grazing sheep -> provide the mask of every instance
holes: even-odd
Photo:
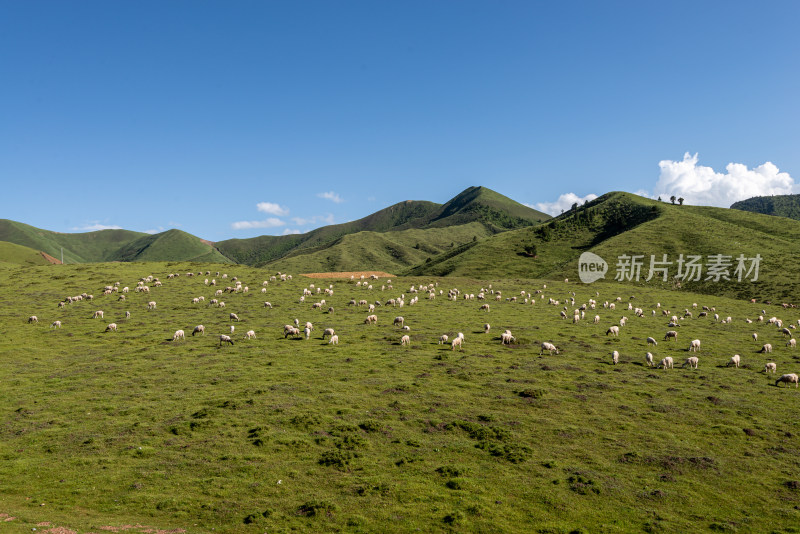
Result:
[[[689,350],[695,352],[699,352],[701,343],[699,339],[691,340],[691,344]]]
[[[100,318],[104,318],[104,313],[102,310],[98,310],[94,312],[93,317],[95,319]],[[34,318],[35,320],[35,316],[33,316]],[[31,322],[30,320],[29,318],[29,322]]]
[[[237,314],[232,312],[229,315],[230,320],[232,321],[234,320],[238,322],[240,320]]]
[[[184,330],[180,329],[176,330],[173,336],[173,341],[176,341],[180,339],[184,339],[185,341],[185,334]]]
[[[646,355],[646,362],[649,367],[653,367],[654,363],[653,354],[649,352],[647,352]]]
[[[768,343],[763,345],[761,350],[758,352],[765,353],[772,353],[772,345]]]
[[[485,325],[484,323],[484,333],[489,333],[491,327],[490,324],[486,323]]]
[[[647,345],[652,345],[657,346],[657,341],[652,337],[648,337],[646,341],[647,343]]]
[[[62,324],[60,320],[56,320],[51,324],[51,328],[61,328]]]
[[[131,315],[129,311],[126,311],[125,315],[126,319],[131,317]]]
[[[794,383],[797,389],[798,385],[799,379],[798,375],[794,373],[785,374],[776,380],[775,385],[777,386],[781,383],[785,383],[789,384]]]
[[[447,343],[449,338],[447,334],[444,334],[439,337],[438,345],[439,344],[443,344]]]
[[[665,335],[664,340],[672,339],[676,341],[678,337],[678,335],[677,331],[672,330],[674,331],[667,331]]]
[[[105,330],[105,332],[112,331],[116,332],[117,331],[117,327],[116,323],[111,323],[109,324],[108,324]]]
[[[224,343],[229,343],[230,345],[234,345],[234,343],[231,337],[223,334],[219,336],[219,346],[220,346]]]
[[[200,324],[202,325],[197,325],[193,330],[192,332],[192,336],[199,333],[199,334],[204,335],[205,331],[204,325]]]
[[[791,348],[795,348],[796,346],[796,340],[793,338],[789,340],[786,345]]]
[[[398,316],[394,318],[393,325],[398,325],[403,326],[404,324],[404,317],[400,316]]]
[[[335,334],[331,336],[329,340],[329,344],[338,345],[339,341],[339,339],[338,335]]]
[[[378,320],[377,316],[373,314],[373,315],[366,316],[368,317],[364,320],[365,324],[377,324],[377,320]]]
[[[614,350],[612,353],[612,364],[616,365],[619,361],[619,356],[620,356],[618,351]]]
[[[594,318],[594,324],[599,324],[600,320],[600,316],[598,315],[597,314]]]
[[[406,325],[405,324],[402,328],[403,331],[409,331],[411,330],[410,326]]]
[[[488,303],[480,306],[479,310],[482,311],[484,310],[488,312],[489,310],[490,312],[490,306]]]
[[[254,331],[255,330],[251,330],[247,331],[244,337],[244,339],[256,339],[256,335]]]
[[[324,340],[326,336],[334,336],[335,334],[335,332],[333,328],[327,328],[323,331],[322,338]]]
[[[553,344],[548,342],[542,342],[540,348],[540,355],[542,355],[545,350],[549,352],[550,355],[552,355],[554,351],[556,355],[560,354],[559,353],[559,349]]]
[[[777,369],[777,366],[775,362],[769,362],[765,364],[764,371],[766,373],[776,373]]]
[[[458,346],[459,350],[463,350],[463,338],[459,337],[457,337],[452,340],[451,345],[452,350],[455,350],[456,346]]]
[[[617,326],[612,326],[607,330],[606,335],[612,334],[613,336],[618,337],[619,333],[619,327]]]
[[[515,340],[514,336],[509,332],[507,331],[501,334],[501,344],[507,344],[509,345],[515,341]]]
[[[759,340],[758,339],[758,335],[755,331],[752,335],[752,339],[755,341]]]
[[[663,359],[662,358],[661,365],[662,369],[674,368],[673,367],[673,358],[668,356]]]
[[[403,335],[401,338],[401,345],[410,345],[410,336],[408,335]]]
[[[265,301],[263,304],[263,307],[266,308],[272,309],[272,305],[269,301]]]
[[[687,358],[682,367],[686,367],[687,365],[691,368],[697,369],[699,360],[699,358],[695,356],[694,356]]]
[[[234,325],[230,325],[230,334],[233,334],[235,330],[235,326]]]
[[[780,330],[783,337],[790,336],[791,338],[792,334],[792,331],[787,328],[783,328]]]
[[[148,310],[152,310],[156,309],[156,305],[157,306],[155,301],[151,301],[147,303],[147,308]]]

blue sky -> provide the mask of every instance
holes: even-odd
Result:
[[[799,2],[558,2],[508,1],[366,2],[174,1],[168,2],[0,1],[0,178],[3,184],[0,216],[62,233],[109,227],[154,232],[176,227],[209,240],[303,231],[322,225],[353,220],[405,199],[445,202],[470,185],[483,185],[531,206],[558,212],[562,204],[619,189],[651,195],[678,193],[690,204],[722,205],[754,194],[799,193],[800,165],[800,45],[796,28],[800,15]]]

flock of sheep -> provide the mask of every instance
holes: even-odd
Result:
[[[433,301],[439,296],[454,301],[490,300],[527,305],[551,306],[559,310],[557,315],[563,321],[567,319],[571,308],[572,324],[582,323],[593,310],[619,314],[616,310],[617,306],[625,307],[621,297],[600,303],[593,297],[578,305],[574,290],[558,299],[545,296],[546,285],[532,292],[521,290],[519,296],[504,297],[502,291],[493,289],[491,285],[475,294],[462,292],[454,287],[446,292],[438,287],[437,282],[411,286],[399,296],[369,303],[366,299],[351,298],[347,306],[365,307],[369,313],[363,323],[367,325],[378,325],[376,307],[387,306],[398,307],[413,306],[419,303],[419,295],[426,295],[428,300]],[[662,340],[677,344],[679,334],[677,329],[701,318],[713,319],[714,323],[727,324],[734,320],[729,316],[722,319],[714,307],[702,306],[699,310],[696,302],[679,315],[662,308],[658,302],[648,314],[653,318],[662,317],[669,322]],[[184,277],[205,276],[204,287],[214,288],[208,306],[223,309],[226,304],[219,299],[225,294],[248,294],[250,289],[235,277],[231,278],[232,285],[223,288],[217,286],[216,276],[225,281],[229,276],[218,272],[210,281],[211,271],[186,273]],[[759,323],[774,327],[777,333],[788,339],[786,346],[793,350],[797,345],[792,332],[797,327],[774,316],[765,320],[766,310],[754,320],[746,318],[740,320],[746,323]],[[294,319],[294,324],[286,324],[283,328],[284,339],[291,337],[309,339],[314,326],[310,321],[301,326],[299,319]],[[316,296],[332,298],[334,294],[333,283],[324,289],[312,283],[303,289],[296,302],[301,305],[306,304],[306,298]],[[701,339],[691,339],[687,352],[696,353],[687,357],[682,367],[698,369]],[[451,337],[446,333],[439,336],[438,345],[449,344],[452,350],[463,350],[466,341],[463,333],[459,332]],[[155,288],[164,285],[158,278],[151,275],[139,279],[134,287],[135,292],[150,294],[151,285]],[[353,276],[346,285],[351,292],[373,291],[374,275],[368,281],[363,276],[357,280]],[[403,333],[399,341],[402,346],[411,345],[410,327],[403,316],[397,315],[392,322],[393,327],[399,327]],[[130,289],[117,282],[102,288],[104,298],[116,294],[119,301],[125,301]],[[261,294],[267,294],[270,282],[284,282],[292,280],[291,275],[277,273],[261,283]],[[623,316],[606,330],[605,335],[618,338],[629,319]],[[83,293],[76,296],[71,296],[58,303],[60,309],[77,302],[94,300],[93,294]],[[539,354],[560,354],[560,348],[550,339],[539,344]],[[229,324],[229,332],[218,334],[219,346],[225,344],[234,345],[235,325]],[[635,297],[631,297],[626,307],[635,320],[646,320],[644,309],[632,306]],[[332,327],[323,330],[322,339],[328,338],[328,345],[339,345],[339,336]],[[312,311],[326,309],[330,317],[336,311],[322,298],[309,306]],[[800,385],[797,373],[788,373],[779,377],[775,383]],[[501,344],[510,345],[517,341],[509,329],[500,334]],[[665,356],[660,361],[659,367],[670,370],[675,366],[673,356]],[[185,329],[179,328],[172,335],[173,342],[186,341]],[[766,361],[763,372],[777,374],[777,363]],[[735,353],[726,364],[738,368],[741,363],[741,356]],[[653,352],[645,352],[645,364],[651,367],[656,366]],[[199,323],[191,332],[192,336],[205,334],[205,326]],[[620,351],[614,350],[611,354],[611,363],[615,365],[620,362]],[[767,354],[773,352],[772,343],[764,343],[759,352]],[[118,332],[118,324],[114,322],[107,324],[104,332]],[[655,347],[659,344],[654,336],[646,338],[646,347]],[[255,330],[248,330],[244,335],[243,340],[257,339]],[[158,310],[156,300],[146,302],[146,311]],[[91,315],[91,319],[104,319],[104,310],[96,310]],[[191,298],[192,306],[205,302],[205,295]],[[483,301],[477,309],[490,314],[490,304]],[[240,321],[238,314],[232,312],[227,315],[231,323]],[[381,291],[394,291],[389,280],[380,287]],[[62,320],[54,320],[50,326],[54,330],[62,327]],[[38,316],[32,315],[27,318],[30,324],[38,324]],[[593,325],[600,325],[601,315],[595,314],[592,321]],[[489,334],[492,325],[483,324],[483,332]],[[178,279],[181,275],[172,273],[167,276],[168,280]],[[264,301],[263,308],[272,310],[273,306],[269,301]],[[758,342],[758,333],[752,332],[752,339]],[[130,311],[126,311],[125,317],[130,319]]]

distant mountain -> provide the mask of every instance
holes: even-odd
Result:
[[[233,263],[207,242],[197,237],[177,229],[173,229],[157,234],[148,234],[128,243],[116,251],[109,259],[113,261],[190,261],[216,263]]]
[[[470,187],[443,205],[425,201],[408,200],[381,210],[356,221],[322,227],[305,234],[281,236],[263,236],[247,239],[237,239],[221,241],[215,244],[221,253],[237,262],[253,265],[264,265],[270,263],[285,265],[297,265],[303,263],[295,259],[291,262],[278,262],[281,258],[290,259],[302,254],[315,254],[315,259],[309,262],[309,266],[322,264],[337,265],[342,270],[359,270],[365,263],[352,251],[360,247],[366,248],[366,244],[360,245],[351,239],[344,242],[351,251],[332,251],[328,256],[339,257],[339,261],[320,259],[320,251],[325,248],[339,246],[343,237],[362,232],[388,233],[439,228],[449,228],[477,223],[466,233],[462,231],[455,232],[447,242],[457,244],[508,230],[530,226],[549,219],[549,215],[530,208],[485,187]],[[395,243],[387,247],[396,250],[394,256],[409,258],[420,256],[423,260],[432,253],[441,252],[440,247],[431,245],[428,254],[422,255],[408,251],[400,252],[406,248],[406,236],[385,235],[383,239]],[[403,261],[394,265],[395,269],[407,264]],[[419,244],[424,247],[425,238]]]
[[[769,215],[791,218],[791,219],[800,220],[800,194],[794,195],[781,195],[753,197],[742,201],[737,202],[731,205],[731,209],[747,211]]]

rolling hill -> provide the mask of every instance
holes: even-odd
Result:
[[[484,187],[470,187],[446,203],[441,205],[432,202],[407,200],[384,209],[356,221],[319,228],[305,234],[282,236],[264,236],[248,239],[225,240],[215,243],[221,253],[237,262],[252,265],[271,264],[282,258],[295,258],[300,254],[310,254],[314,257],[309,259],[309,266],[327,261],[320,258],[319,252],[324,248],[344,245],[348,248],[367,248],[368,244],[359,245],[351,239],[342,242],[343,237],[364,232],[385,234],[405,231],[465,227],[452,232],[452,237],[445,241],[458,245],[479,238],[513,229],[530,226],[549,219],[550,216],[516,202],[511,199]],[[350,252],[337,250],[330,252],[329,256],[341,258],[332,262],[344,270],[361,269],[364,261],[353,263],[340,259],[352,256]],[[405,250],[397,254],[406,258],[394,264],[393,269],[405,265],[409,258],[418,257],[423,262],[429,255],[442,250],[440,245],[431,244],[427,254],[417,254]],[[385,239],[392,243],[387,247],[405,249],[408,243],[415,246],[417,237],[385,235]],[[285,264],[298,265],[296,260]],[[375,237],[364,234],[369,241]]]
[[[128,243],[116,251],[109,259],[113,261],[190,261],[216,263],[233,263],[212,246],[204,242],[199,238],[175,228],[158,234],[148,234]]]
[[[31,248],[3,241],[0,241],[0,262],[25,265],[48,265],[53,262],[48,259],[40,252]]]
[[[732,204],[730,209],[734,209],[769,215],[791,218],[791,219],[800,220],[800,194],[794,195],[779,195],[754,197]]]
[[[623,255],[643,255],[639,282],[632,278],[626,282],[687,289],[694,291],[749,299],[791,301],[800,293],[800,277],[794,268],[800,261],[800,251],[795,244],[800,237],[800,223],[759,214],[721,208],[669,205],[627,193],[612,192],[537,227],[514,230],[485,239],[454,253],[441,255],[404,273],[414,275],[450,275],[486,278],[509,277],[532,278],[578,278],[578,259],[583,252],[590,251],[604,258],[609,264],[608,279],[613,280],[617,272],[618,258]],[[710,278],[706,267],[702,270],[699,281],[675,280],[680,256],[701,255],[705,267],[709,262],[709,255],[725,254],[732,265],[727,268],[728,280]],[[741,254],[747,259],[760,255],[759,273],[756,281],[752,273],[740,282],[736,280],[736,258]],[[663,281],[660,273],[649,282],[644,282],[649,273],[651,256],[662,262],[664,253],[672,264],[667,266],[668,280]],[[526,254],[526,246],[536,248],[536,258]],[[749,269],[753,262],[747,261],[744,266]]]

